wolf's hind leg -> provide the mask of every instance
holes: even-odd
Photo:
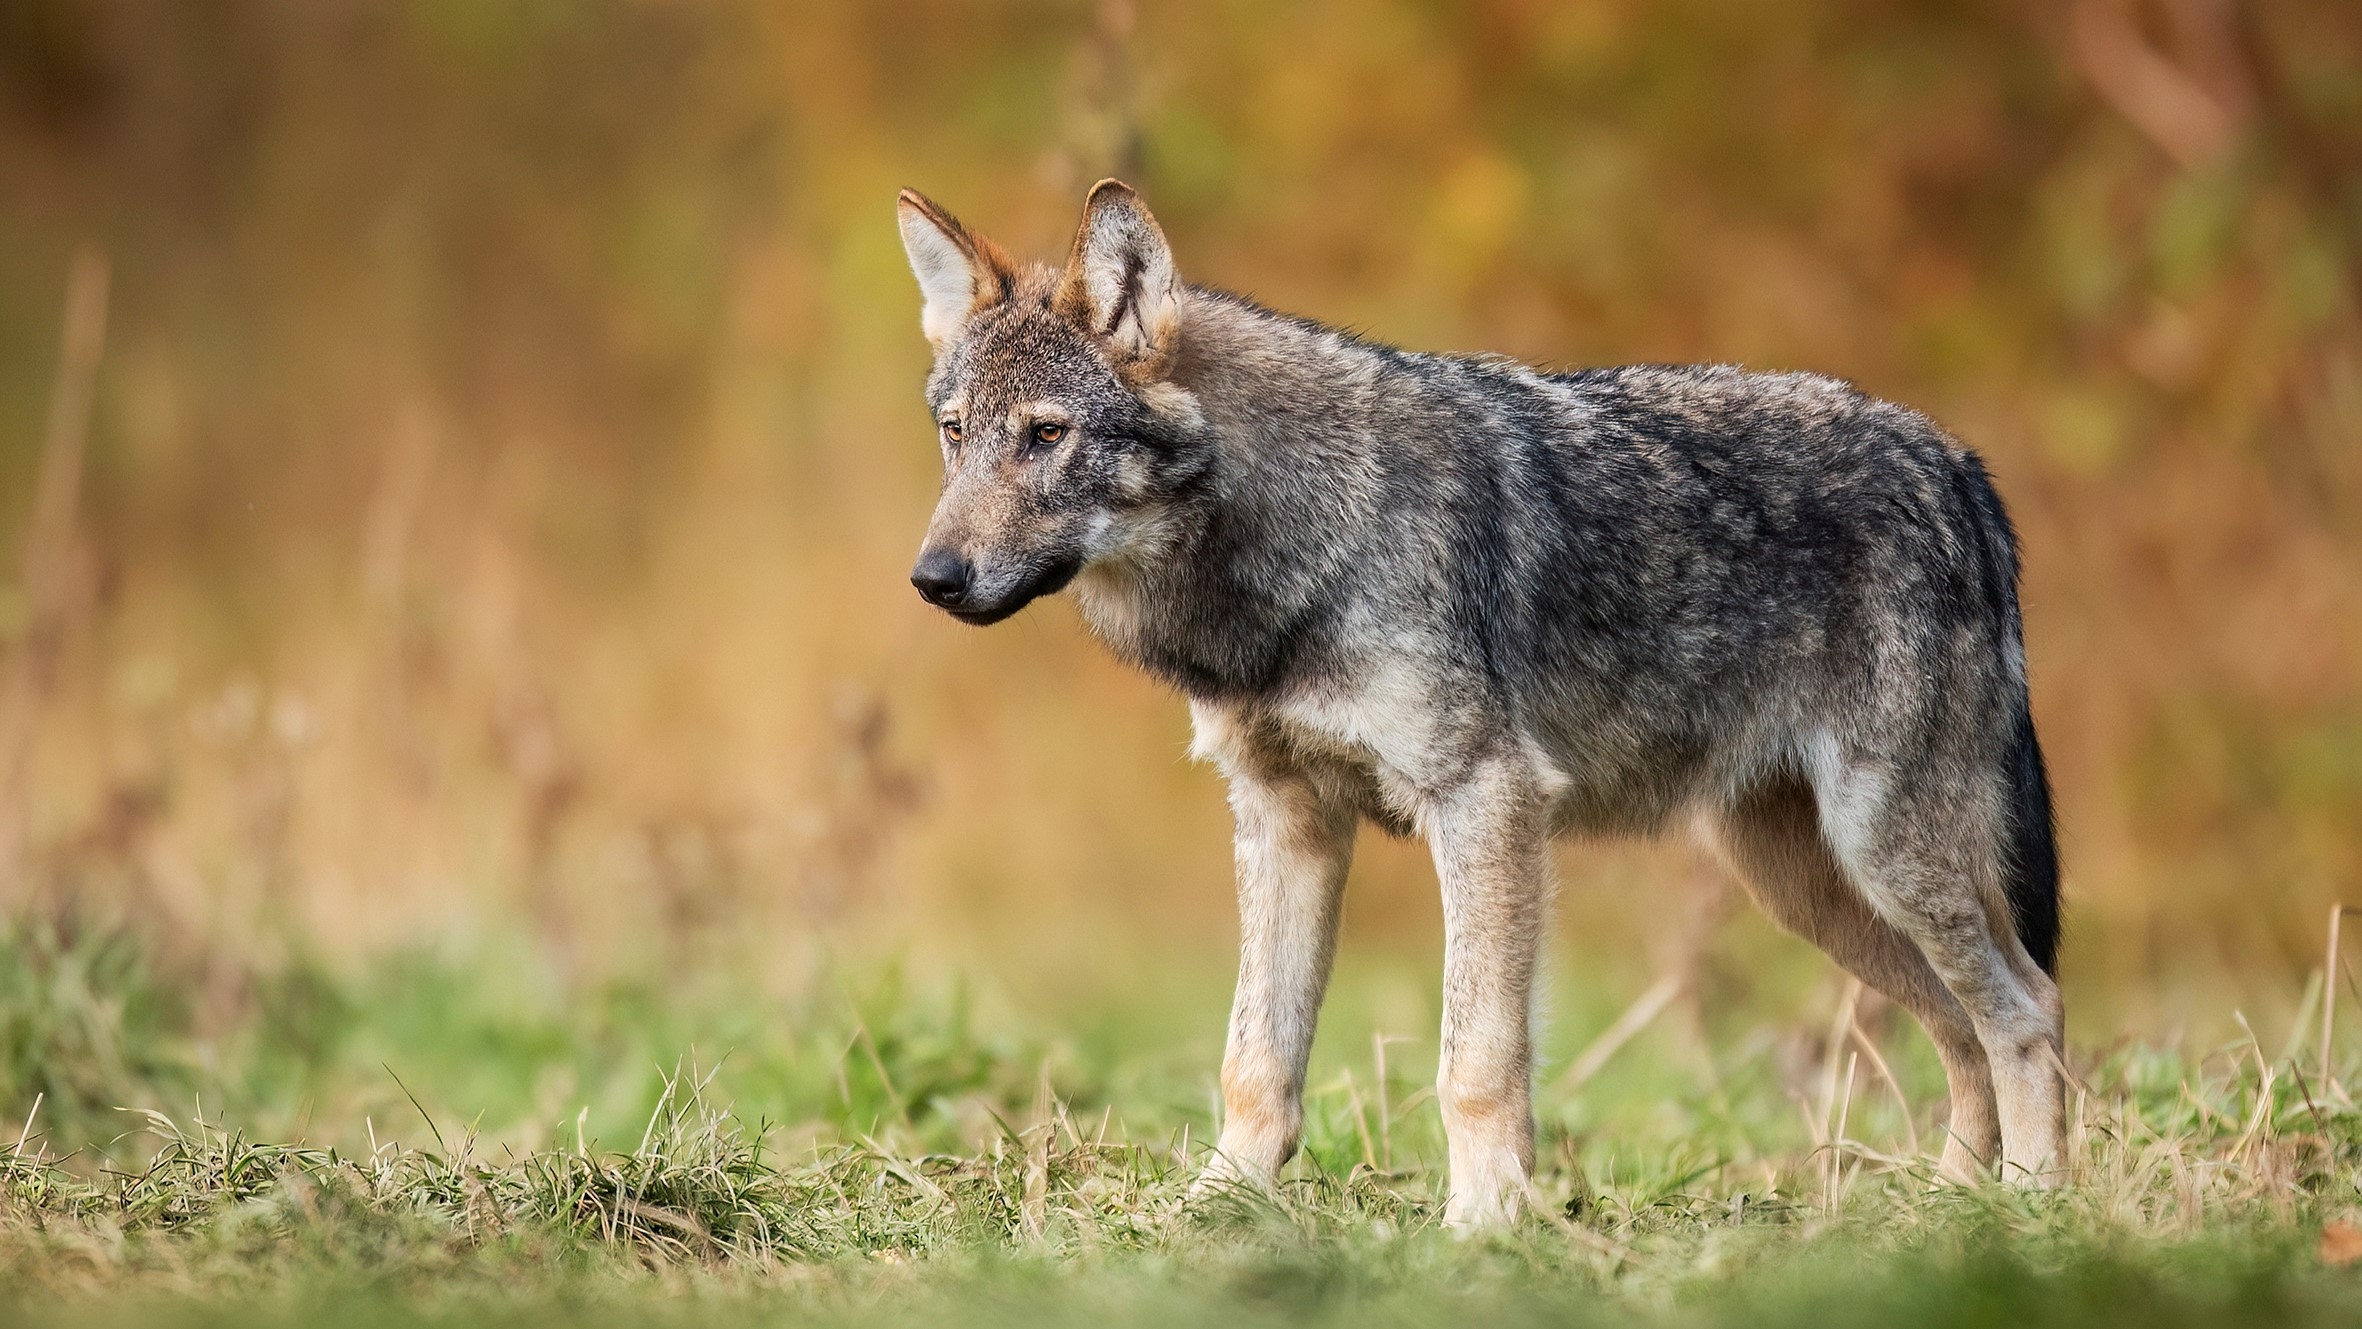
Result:
[[[1832,772],[1818,783],[1823,826],[1839,859],[1878,912],[1911,939],[1971,1020],[1990,1066],[2002,1139],[2001,1175],[2008,1180],[2040,1186],[2058,1182],[2065,1158],[2062,1006],[2058,989],[2021,942],[2003,884],[2007,820],[1998,792],[1971,778],[1949,779],[1950,764],[1931,762],[1869,776],[1859,772]]]
[[[1427,831],[1441,886],[1445,928],[1443,1015],[1437,1093],[1447,1135],[1449,1166],[1448,1224],[1461,1231],[1508,1222],[1520,1214],[1534,1163],[1531,1024],[1538,957],[1546,924],[1551,870],[1546,800],[1524,772],[1507,767],[1480,776],[1429,813]]]
[[[1236,822],[1235,846],[1241,939],[1239,974],[1221,1076],[1225,1116],[1212,1159],[1199,1189],[1243,1180],[1266,1184],[1297,1149],[1302,1123],[1302,1091],[1319,1008],[1331,968],[1357,814],[1347,802],[1307,773],[1293,772],[1243,753],[1222,754]]]
[[[1703,829],[1711,846],[1774,922],[1818,946],[1847,971],[1914,1014],[1932,1039],[1945,1070],[1951,1102],[1948,1135],[1940,1157],[1943,1176],[1969,1182],[2000,1159],[2001,1134],[1986,1054],[1967,1013],[1909,938],[1878,916],[1846,878],[1823,837],[1812,792],[1799,778],[1781,778],[1752,788],[1709,819]]]

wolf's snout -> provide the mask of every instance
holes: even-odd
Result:
[[[924,552],[910,575],[912,584],[927,602],[945,609],[957,609],[963,605],[968,595],[973,570],[966,560],[945,549]]]

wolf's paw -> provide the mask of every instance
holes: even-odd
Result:
[[[2043,1159],[2031,1166],[2006,1161],[2001,1169],[2002,1179],[2008,1184],[2019,1189],[2033,1191],[2050,1191],[2064,1186],[2069,1179],[2065,1168],[2053,1159]]]
[[[1992,1176],[1991,1169],[1982,1157],[1957,1137],[1947,1139],[1941,1154],[1933,1187],[1939,1189],[1949,1186],[1973,1188],[1988,1183]]]
[[[1259,1155],[1270,1152],[1226,1141],[1217,1144],[1207,1164],[1190,1186],[1187,1197],[1193,1202],[1244,1189],[1260,1191],[1270,1189],[1276,1169],[1257,1162]]]
[[[1444,1219],[1447,1229],[1464,1236],[1511,1227],[1523,1216],[1530,1181],[1515,1155],[1506,1150],[1481,1152],[1453,1170]]]

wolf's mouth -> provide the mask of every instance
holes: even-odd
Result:
[[[1036,599],[1062,590],[1081,571],[1082,559],[1077,555],[1068,555],[1035,568],[998,601],[983,605],[965,605],[944,610],[958,621],[975,626],[990,626],[1011,617]]]

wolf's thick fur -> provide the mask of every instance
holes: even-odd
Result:
[[[1707,367],[1632,367],[1549,374],[1499,359],[1405,353],[1179,280],[1163,235],[1132,190],[1110,181],[1093,190],[1066,266],[1021,268],[926,199],[905,192],[899,217],[937,355],[926,398],[942,424],[946,483],[913,579],[929,599],[970,622],[993,622],[1072,582],[1089,625],[1117,653],[1189,697],[1199,751],[1226,774],[1235,813],[1243,956],[1222,1076],[1226,1115],[1210,1177],[1267,1178],[1297,1147],[1306,1059],[1331,959],[1351,844],[1361,819],[1429,841],[1444,895],[1446,939],[1439,1099],[1450,1139],[1450,1220],[1473,1225],[1515,1214],[1534,1162],[1529,1021],[1557,834],[1693,829],[1770,913],[1920,1017],[1943,1057],[1954,1105],[1943,1170],[2047,1180],[2063,1163],[2056,863],[2047,783],[2030,719],[2011,526],[1979,460],[1923,416],[1824,377]]]

